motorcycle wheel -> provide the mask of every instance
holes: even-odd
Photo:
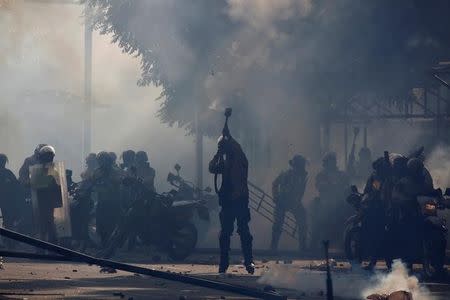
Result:
[[[346,229],[344,236],[344,240],[345,254],[349,262],[355,262],[360,263],[362,262],[361,239],[361,235],[360,228],[358,227],[350,227]]]
[[[181,261],[188,257],[192,253],[196,246],[197,242],[198,234],[195,225],[189,223],[184,226],[177,229],[170,238],[168,245],[168,254],[169,258],[175,261]]]
[[[434,230],[434,232],[427,237],[423,242],[423,272],[427,278],[434,278],[438,277],[444,273],[445,268],[444,268],[446,253],[446,245],[447,241],[444,233]]]

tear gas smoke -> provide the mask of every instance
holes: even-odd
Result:
[[[340,274],[335,272],[332,276],[333,280],[334,295],[340,297],[347,299],[363,299],[372,294],[389,294],[396,291],[403,290],[412,293],[414,300],[432,300],[434,299],[426,288],[421,285],[415,276],[409,276],[405,265],[399,261],[395,261],[391,272],[387,274],[379,273],[371,277],[368,276],[362,272]],[[316,295],[321,291],[325,290],[326,273],[322,272],[299,269],[292,266],[284,265],[276,265],[260,277],[259,283],[272,285],[276,288],[284,288],[293,289],[311,295]]]
[[[56,4],[16,0],[18,1],[0,1],[0,64],[0,87],[2,94],[0,105],[2,111],[0,137],[2,144],[0,151],[8,155],[10,162],[9,166],[14,170],[18,170],[25,157],[31,154],[37,143],[50,143],[55,146],[58,160],[64,160],[67,167],[74,170],[74,178],[77,179],[82,167],[81,147],[82,137],[84,70],[84,26],[83,7],[75,4]],[[177,161],[183,166],[181,174],[192,181],[195,175],[195,157],[193,138],[185,135],[185,130],[178,128],[170,128],[161,124],[156,116],[159,105],[155,100],[160,92],[160,88],[150,87],[137,87],[136,82],[139,75],[139,60],[122,53],[118,47],[110,43],[110,36],[102,36],[97,32],[93,32],[93,113],[92,151],[97,152],[103,150],[114,151],[119,154],[125,149],[146,150],[149,154],[150,162],[157,171],[156,184],[161,192],[170,188],[164,179]],[[205,152],[215,145],[206,140]],[[205,185],[211,184],[206,176]]]

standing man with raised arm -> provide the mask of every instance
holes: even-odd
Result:
[[[253,239],[248,225],[251,220],[249,206],[249,193],[247,184],[248,172],[248,161],[239,143],[231,137],[228,127],[228,119],[231,115],[231,108],[225,111],[226,120],[222,135],[219,139],[217,152],[209,164],[209,171],[215,175],[215,187],[219,197],[221,230],[219,238],[220,252],[220,256],[219,273],[225,273],[229,266],[229,261],[230,239],[233,233],[235,220],[237,223],[237,231],[240,236],[242,250],[244,258],[244,265],[249,274],[253,274],[255,269],[252,253],[252,243]],[[217,187],[217,178],[218,174],[222,175],[222,184],[220,188]]]

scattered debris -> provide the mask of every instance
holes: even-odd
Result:
[[[101,273],[108,273],[110,274],[117,273],[117,270],[113,268],[107,267],[101,267],[100,272]]]
[[[310,264],[309,267],[310,270],[326,271],[327,269],[327,262],[325,261],[320,261],[322,262]],[[335,268],[337,267],[337,263],[336,260],[332,259],[330,259],[329,262],[330,268]]]
[[[264,286],[263,290],[266,292],[275,292],[276,290],[271,285],[267,285],[265,286]]]
[[[124,298],[126,296],[121,292],[115,292],[114,291],[113,296],[117,296],[121,298]]]
[[[72,272],[78,272],[78,270],[74,269],[73,268]]]
[[[69,279],[67,280],[72,279],[70,277],[66,276],[65,275],[64,279]]]

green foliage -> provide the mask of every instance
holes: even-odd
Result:
[[[240,2],[221,0],[86,0],[95,11],[95,27],[103,34],[111,35],[113,43],[117,44],[123,52],[138,57],[141,61],[141,78],[138,85],[152,85],[163,87],[159,99],[161,106],[158,115],[162,121],[171,125],[176,124],[191,130],[196,108],[203,117],[216,101],[215,97],[219,94],[222,105],[239,105],[248,114],[243,120],[257,120],[279,111],[280,115],[294,111],[292,107],[301,106],[296,110],[326,111],[330,105],[341,105],[354,94],[366,92],[375,93],[386,99],[405,97],[412,87],[420,86],[428,78],[426,71],[448,53],[450,20],[445,14],[449,11],[450,5],[447,1],[418,1],[397,0],[361,1],[345,0],[341,1],[323,0],[311,1],[312,9],[305,15],[295,14],[264,19],[261,25],[251,23],[260,19],[251,17],[257,10],[256,6],[250,10],[250,17],[233,17],[229,9],[231,4]],[[216,134],[205,122],[204,127],[207,134]],[[291,0],[292,5],[306,1]],[[207,87],[208,82],[214,82],[214,88]],[[311,109],[318,103],[319,110]],[[211,89],[216,93],[210,96]]]

